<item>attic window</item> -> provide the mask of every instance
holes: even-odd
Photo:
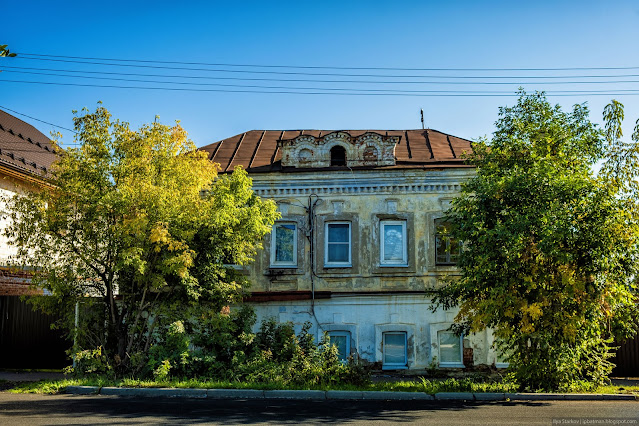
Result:
[[[331,157],[330,166],[346,166],[346,152],[344,148],[340,146],[334,146],[330,151],[330,159]]]

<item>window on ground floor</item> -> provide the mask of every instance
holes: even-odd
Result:
[[[458,336],[452,331],[443,330],[437,332],[439,352],[439,365],[443,367],[461,367],[463,360],[463,353],[462,336]]]
[[[351,351],[351,344],[350,333],[347,331],[329,331],[330,342],[337,347],[338,351],[338,356],[341,361],[346,361]]]
[[[387,369],[398,368],[407,368],[407,332],[385,332],[383,335],[383,368]]]

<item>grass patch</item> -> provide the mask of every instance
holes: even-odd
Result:
[[[515,384],[505,382],[467,378],[459,379],[452,378],[440,380],[436,379],[432,380],[421,378],[409,381],[392,381],[371,383],[363,386],[347,385],[317,386],[304,386],[286,385],[276,382],[262,383],[240,382],[202,379],[192,379],[184,380],[174,379],[162,381],[143,380],[128,378],[114,380],[101,377],[92,377],[57,380],[44,380],[36,382],[2,383],[2,388],[13,393],[55,394],[64,392],[67,386],[82,386],[152,388],[162,387],[173,388],[239,389],[278,390],[338,390],[371,391],[424,392],[431,395],[440,392],[517,392]],[[639,386],[618,386],[610,385],[595,389],[587,390],[575,390],[575,392],[620,394],[625,393],[639,394]]]

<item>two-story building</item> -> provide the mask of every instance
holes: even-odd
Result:
[[[282,217],[274,226],[255,262],[246,269],[252,282],[250,301],[254,303],[259,321],[272,317],[299,325],[310,320],[316,333],[328,332],[343,357],[353,354],[388,369],[422,369],[432,365],[457,368],[496,363],[490,332],[458,337],[449,329],[457,312],[431,309],[431,292],[444,284],[442,278],[459,273],[454,266],[461,246],[443,233],[442,218],[451,201],[460,192],[460,183],[474,174],[474,169],[463,161],[463,153],[473,151],[470,141],[429,129],[398,131],[373,130],[343,131],[298,130],[294,131],[253,130],[201,148],[209,153],[210,160],[220,164],[222,173],[230,172],[237,166],[243,166],[252,178],[255,194],[277,202]]]
[[[16,247],[10,245],[2,231],[11,225],[5,213],[6,206],[0,198],[0,366],[6,368],[61,368],[67,365],[66,349],[70,346],[61,330],[51,330],[50,325],[57,319],[35,310],[18,296],[29,294],[42,294],[42,290],[32,288],[30,268],[15,265]],[[11,197],[17,193],[42,190],[48,188],[47,177],[53,162],[58,158],[57,149],[47,137],[31,125],[0,109],[0,197]]]
[[[4,111],[0,110],[0,196],[10,197],[17,193],[28,191],[38,191],[47,186],[46,181],[46,176],[52,164],[57,158],[56,149],[47,137],[31,125],[11,115]],[[8,240],[1,232],[10,224],[5,217],[0,220],[0,296],[24,295],[33,292],[29,287],[29,274],[10,266],[17,251],[17,248],[8,244]],[[4,204],[0,200],[0,212],[4,211]]]

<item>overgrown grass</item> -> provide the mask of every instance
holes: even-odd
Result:
[[[424,392],[430,394],[441,392],[517,392],[516,385],[511,383],[468,378],[457,379],[431,380],[421,378],[409,381],[385,382],[377,382],[362,386],[348,385],[316,386],[300,386],[284,385],[280,383],[259,383],[224,381],[197,379],[182,380],[176,379],[161,381],[141,380],[132,378],[116,380],[100,377],[56,380],[45,380],[37,382],[29,382],[17,383],[7,391],[15,393],[30,393],[49,394],[62,393],[67,386],[100,386],[147,388],[162,387],[190,388],[225,389],[248,389],[271,390],[279,389],[294,390],[342,390]],[[639,386],[617,386],[612,385],[593,389],[574,389],[573,392],[601,393],[630,393],[639,394]]]

